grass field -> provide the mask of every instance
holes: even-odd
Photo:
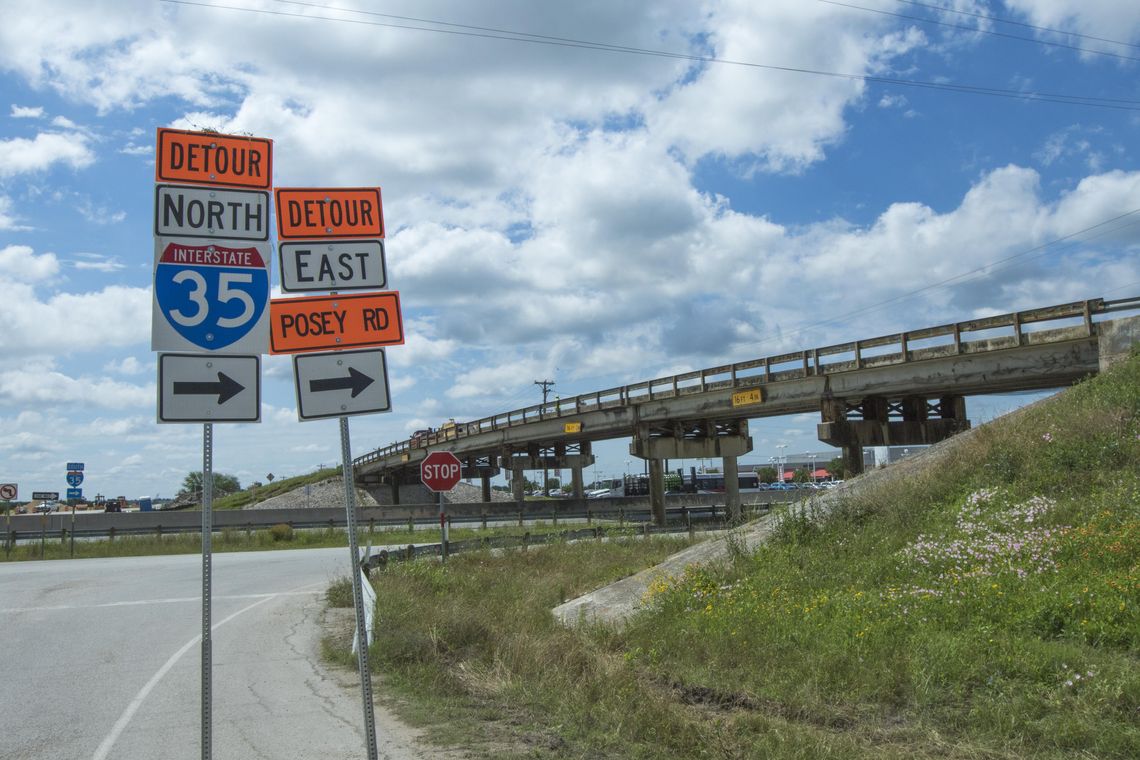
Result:
[[[461,555],[446,565],[425,561],[395,565],[374,579],[379,598],[372,661],[407,719],[429,724],[434,740],[470,746],[487,757],[612,758],[1140,758],[1140,355],[1052,399],[976,431],[935,464],[845,500],[825,519],[801,509],[783,514],[773,540],[716,567],[694,568],[652,586],[643,611],[621,630],[603,627],[559,628],[549,613],[559,602],[655,563],[681,545],[677,540],[622,541],[555,546],[523,553]]]

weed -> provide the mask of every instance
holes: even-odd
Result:
[[[280,523],[272,526],[267,531],[274,542],[288,542],[293,540],[294,536],[294,530],[291,525],[284,523]]]

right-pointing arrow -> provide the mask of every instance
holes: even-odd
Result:
[[[217,403],[221,405],[237,394],[244,390],[244,386],[221,372],[217,372],[218,382],[173,382],[173,395],[218,395]]]
[[[351,397],[355,398],[366,388],[373,383],[374,379],[350,366],[348,377],[331,378],[310,380],[310,392],[317,392],[345,390],[351,389]]]

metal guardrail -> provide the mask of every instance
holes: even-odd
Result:
[[[1094,316],[1140,309],[1140,297],[1110,301],[1094,299],[982,318],[722,365],[534,405],[455,425],[417,438],[390,444],[355,459],[352,465],[359,466],[449,441],[544,420],[575,416],[580,414],[709,391],[752,387],[763,384],[918,361],[950,355],[1001,350],[1029,344],[1066,341],[1095,335]],[[1068,329],[1046,330],[1041,326],[1062,321],[1069,321]]]
[[[447,542],[446,555],[494,549],[526,549],[531,546],[586,540],[599,540],[631,536],[631,529],[598,526],[588,528],[550,533],[532,534],[528,532],[521,536],[508,536],[488,537],[456,542]],[[363,564],[366,573],[376,569],[384,569],[390,562],[409,561],[426,557],[442,557],[445,553],[443,544],[410,544],[396,551],[382,550],[370,555]],[[697,528],[697,521],[689,519],[682,523],[668,523],[664,526],[654,525],[650,522],[642,523],[634,532],[640,536],[675,534],[688,532],[693,537]],[[723,518],[721,522],[712,522],[711,529],[720,529],[728,527]],[[706,523],[702,530],[710,530],[710,525]]]
[[[448,524],[460,526],[477,525],[484,529],[493,524],[519,524],[542,522],[571,522],[633,524],[647,524],[653,521],[649,505],[605,504],[578,509],[556,509],[560,502],[528,501],[528,508],[510,509],[510,504],[493,512],[448,514]],[[201,521],[182,520],[172,524],[140,523],[134,526],[117,514],[116,525],[67,524],[57,523],[6,529],[0,532],[0,538],[8,551],[21,542],[32,541],[105,538],[110,539],[141,536],[160,537],[202,533]],[[348,527],[343,509],[327,509],[309,518],[292,518],[286,521],[258,520],[257,509],[244,513],[250,520],[222,525],[215,523],[213,534],[237,533],[267,530],[277,524],[288,524],[295,530],[340,530]],[[439,525],[439,515],[425,509],[423,514],[385,517],[357,517],[359,531],[371,534],[389,529],[410,527],[414,530],[429,530]],[[666,508],[667,521],[726,520],[727,512],[725,505],[709,504]],[[772,501],[753,500],[741,507],[744,515],[764,512],[775,504],[784,504],[783,499]]]

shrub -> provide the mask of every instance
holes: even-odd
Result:
[[[269,527],[269,533],[274,542],[288,541],[292,541],[294,537],[294,531],[291,525],[284,523],[280,523]]]

